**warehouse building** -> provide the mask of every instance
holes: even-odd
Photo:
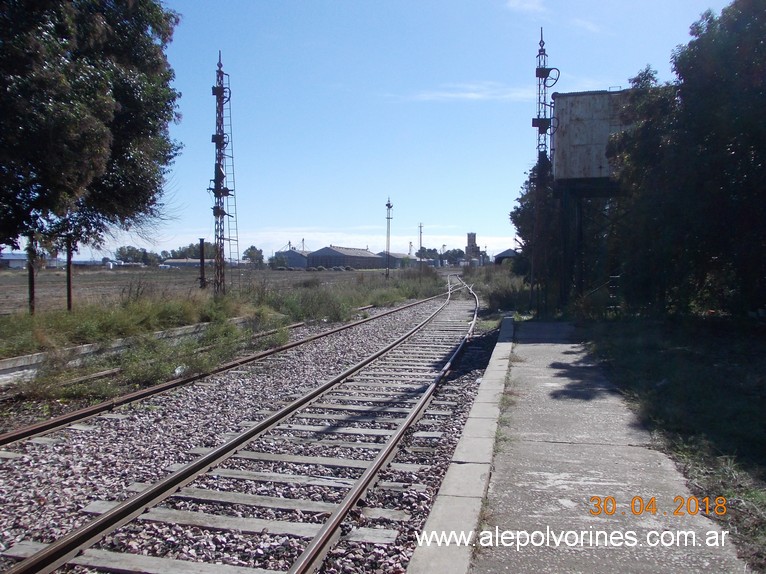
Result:
[[[405,253],[399,253],[391,252],[388,254],[389,262],[389,269],[397,269],[409,267],[414,265],[415,259],[413,256]],[[385,251],[377,253],[383,259],[383,266],[385,269],[387,256]]]
[[[289,267],[299,269],[306,269],[308,266],[308,257],[310,253],[309,251],[304,251],[293,248],[289,248],[291,249],[275,252],[274,257],[279,266]]]
[[[342,247],[331,245],[309,254],[307,258],[307,263],[309,267],[321,267],[329,268],[338,267],[350,267],[356,269],[378,269],[385,268],[385,258],[375,254],[366,249]]]

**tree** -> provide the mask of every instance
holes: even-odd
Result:
[[[20,237],[44,232],[50,223],[65,215],[94,179],[105,172],[111,141],[108,125],[113,119],[115,106],[110,97],[107,75],[87,59],[75,57],[78,49],[75,4],[68,2],[45,1],[41,2],[3,0],[0,4],[0,142],[0,205],[2,221],[0,242],[18,248]]]
[[[763,113],[766,90],[764,75],[766,68],[766,2],[762,0],[736,0],[716,17],[709,11],[691,28],[692,40],[673,54],[673,68],[679,80],[679,121],[683,127],[684,145],[689,146],[686,164],[690,199],[696,203],[700,224],[695,228],[698,244],[696,262],[701,266],[697,278],[703,290],[716,283],[718,292],[733,291],[741,306],[753,309],[763,306],[766,298],[766,196],[763,192],[763,183],[766,178],[766,119]]]
[[[140,263],[149,266],[154,266],[159,264],[161,257],[156,253],[148,251],[144,248],[139,248],[132,246],[120,246],[114,253],[114,258],[125,263]]]
[[[648,67],[630,81],[634,90],[625,114],[633,126],[613,139],[609,152],[624,193],[616,202],[620,223],[610,231],[610,248],[622,262],[624,295],[636,306],[652,305],[678,311],[717,308],[738,312],[759,308],[766,299],[766,196],[761,187],[766,175],[766,120],[760,110],[764,100],[764,75],[756,71],[766,69],[766,3],[762,0],[736,0],[716,18],[709,10],[691,29],[692,41],[674,51],[672,63],[678,81],[660,87],[652,70]]]
[[[177,259],[200,259],[200,248],[199,243],[190,243],[188,246],[184,246],[171,250],[170,254],[170,258]],[[212,258],[215,252],[215,247],[212,243],[204,242],[205,259],[209,259]]]
[[[443,253],[443,258],[451,265],[457,265],[459,261],[465,259],[465,253],[462,249],[454,249],[448,250]]]
[[[243,255],[244,258],[250,261],[251,265],[258,268],[262,267],[264,262],[263,251],[257,248],[253,245],[244,250]]]
[[[67,250],[68,260],[81,242],[100,246],[111,227],[127,229],[149,222],[160,215],[162,189],[167,167],[181,148],[169,138],[168,123],[176,119],[175,102],[179,95],[170,85],[174,75],[164,53],[179,17],[164,9],[158,0],[139,0],[99,3],[88,0],[0,0],[0,223],[0,243],[17,247],[22,236],[34,244],[40,240]]]
[[[685,184],[683,150],[679,148],[677,87],[673,84],[659,85],[654,71],[648,66],[635,77],[630,79],[632,90],[622,120],[629,129],[611,139],[607,152],[621,186],[621,193],[614,202],[613,218],[620,223],[609,230],[609,250],[621,265],[621,286],[627,302],[635,306],[652,306],[663,309],[669,304],[676,305],[682,299],[688,299],[679,286],[686,285],[693,254],[687,252],[689,225],[697,225],[687,217],[694,208],[684,196]]]
[[[281,267],[287,267],[287,260],[282,254],[273,256],[268,259],[268,264],[271,269],[277,269]]]
[[[416,256],[420,259],[439,259],[439,254],[436,248],[430,248],[422,247],[416,252]]]
[[[561,280],[561,219],[559,201],[555,198],[549,176],[551,167],[548,155],[541,154],[522,187],[517,206],[509,213],[510,219],[522,244],[521,251],[523,258],[529,262],[529,281],[535,284],[541,284],[544,288],[555,287]]]

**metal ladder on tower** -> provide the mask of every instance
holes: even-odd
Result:
[[[224,130],[227,140],[227,144],[224,154],[224,167],[226,186],[229,190],[226,200],[227,226],[226,240],[228,244],[228,259],[230,272],[229,274],[232,287],[241,288],[241,279],[240,258],[238,240],[238,234],[236,190],[234,168],[234,157],[231,110],[231,94],[228,74],[224,74],[225,89],[228,96],[225,101],[223,118],[224,122]]]

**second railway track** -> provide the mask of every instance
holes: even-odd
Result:
[[[308,380],[303,391],[288,391],[277,409],[272,398],[271,408],[239,422],[243,432],[226,434],[226,443],[188,444],[187,461],[170,463],[167,477],[129,485],[129,490],[138,493],[125,499],[94,501],[82,510],[85,515],[96,516],[64,536],[20,541],[9,548],[3,556],[23,559],[10,572],[49,572],[68,562],[70,567],[125,572],[212,572],[307,571],[319,566],[335,544],[350,545],[386,555],[384,548],[398,540],[399,524],[410,519],[406,504],[391,503],[403,494],[416,499],[425,486],[412,477],[429,477],[428,455],[437,449],[445,426],[450,427],[456,403],[446,398],[432,403],[433,394],[475,322],[477,302],[472,294],[468,299],[455,296],[437,314],[388,349],[320,385]],[[198,556],[190,533],[210,537],[211,556]],[[394,460],[403,443],[409,446]],[[389,462],[403,457],[405,462]]]

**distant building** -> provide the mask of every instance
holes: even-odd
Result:
[[[27,268],[28,257],[26,253],[4,253],[0,252],[0,269],[17,269],[22,270]],[[65,266],[66,264],[65,260],[52,257],[45,257],[45,258],[37,261],[37,265],[42,265],[48,269],[57,269]]]
[[[308,257],[310,253],[309,251],[302,251],[295,248],[282,251],[277,251],[274,255],[275,259],[281,259],[285,262],[282,264],[286,267],[300,268],[304,269],[308,267]]]
[[[366,249],[334,246],[331,245],[310,253],[307,257],[307,263],[309,267],[323,267],[327,268],[340,267],[351,267],[355,269],[378,269],[385,268],[385,258],[375,254]]]
[[[200,262],[199,258],[185,258],[181,259],[166,259],[161,263],[170,267],[182,268],[187,267],[194,267],[198,268]],[[205,259],[205,266],[207,267],[215,265],[215,260],[211,258],[212,259]]]
[[[506,260],[512,260],[519,256],[519,253],[513,249],[508,249],[494,256],[496,257],[494,259],[495,264],[500,265]]]
[[[11,269],[26,269],[27,259],[27,255],[22,253],[4,253],[0,252],[0,268]]]
[[[467,244],[465,252],[465,259],[470,262],[473,259],[481,260],[481,251],[479,247],[476,242],[476,233],[470,232],[467,235]]]
[[[413,265],[414,258],[408,254],[404,253],[399,253],[389,252],[388,256],[389,260],[389,269],[396,269],[403,268]],[[382,258],[383,268],[386,268],[386,252],[382,251],[377,254]]]

